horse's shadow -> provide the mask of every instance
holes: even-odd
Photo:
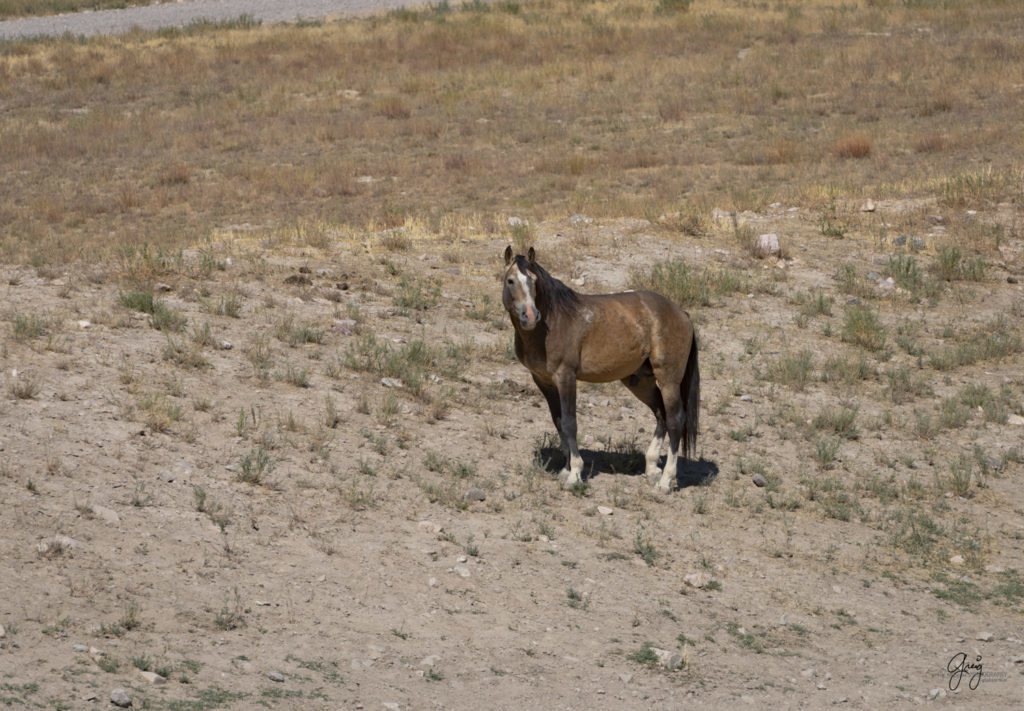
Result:
[[[635,451],[625,452],[581,449],[580,453],[584,461],[583,480],[588,481],[602,474],[637,476],[642,477],[645,470],[645,459],[643,453]],[[676,484],[679,489],[710,484],[720,472],[717,463],[702,458],[698,460],[681,459],[678,467]],[[551,473],[558,473],[565,465],[565,458],[559,447],[542,447],[536,451],[546,470]],[[664,465],[666,457],[662,456],[660,464]]]

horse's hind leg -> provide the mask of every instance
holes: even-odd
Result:
[[[650,408],[656,418],[656,424],[654,434],[645,454],[646,467],[644,476],[651,478],[660,473],[659,462],[666,434],[665,408],[662,396],[649,365],[645,362],[645,366],[632,375],[621,381],[638,399]]]
[[[656,486],[658,490],[666,493],[670,491],[677,479],[677,465],[680,452],[683,424],[683,406],[678,383],[672,383],[660,389],[665,409],[665,421],[668,433],[669,443],[669,450],[661,478]]]

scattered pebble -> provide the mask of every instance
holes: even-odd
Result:
[[[758,488],[766,486],[767,482],[764,476],[759,473],[755,473],[752,477],[752,481]]]
[[[661,663],[666,669],[673,670],[680,669],[685,664],[682,655],[678,652],[651,647],[651,650],[658,658]]]
[[[623,684],[630,684],[633,678],[633,674],[629,673],[622,673],[618,675],[620,680]]]
[[[422,530],[429,533],[439,533],[442,531],[442,527],[440,525],[428,520],[423,520],[418,523],[418,527]]]
[[[276,671],[274,671],[267,674],[268,679],[275,682],[280,683],[284,682],[285,678],[283,674]]]
[[[987,642],[992,642],[995,636],[990,632],[982,632],[977,635],[976,639],[980,641]]]
[[[116,706],[123,708],[127,708],[132,706],[132,700],[124,688],[116,688],[111,692],[110,701]]]
[[[940,688],[933,688],[928,695],[929,700],[935,700],[939,698],[943,698],[947,695],[944,690]]]
[[[958,554],[950,557],[949,562],[954,565],[963,565],[965,561],[964,557]]]
[[[599,505],[597,508],[598,513],[605,516],[610,515],[614,513],[613,509],[607,506]]]
[[[464,494],[463,499],[466,501],[474,501],[481,502],[486,499],[486,493],[481,489],[477,487],[469,487]]]
[[[387,377],[381,378],[381,384],[385,386],[391,388],[399,388],[403,387],[403,382],[399,379]]]
[[[470,578],[472,574],[470,570],[465,566],[461,565],[457,565],[452,568],[452,572],[456,573],[463,578]]]
[[[707,572],[696,572],[684,576],[684,582],[691,586],[699,589],[704,587],[710,583],[712,579],[712,575]]]
[[[777,254],[781,251],[779,238],[777,234],[773,233],[768,233],[757,236],[756,245],[757,252],[763,255],[770,255]]]
[[[152,671],[140,671],[140,676],[145,680],[151,684],[158,685],[166,684],[166,678]]]
[[[873,212],[876,210],[876,206],[873,200],[869,198],[865,202],[862,206],[861,209],[862,212]]]

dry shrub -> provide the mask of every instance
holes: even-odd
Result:
[[[915,140],[914,149],[917,153],[932,153],[941,151],[945,146],[945,138],[939,133],[934,130],[920,136]]]
[[[412,111],[404,99],[398,96],[391,96],[380,99],[376,104],[376,112],[385,118],[394,120],[407,119],[412,116]]]
[[[841,158],[850,158],[861,159],[870,156],[872,147],[872,143],[870,137],[864,134],[857,133],[844,135],[837,140],[833,148],[834,154]]]

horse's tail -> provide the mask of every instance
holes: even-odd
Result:
[[[684,419],[681,440],[683,457],[689,459],[695,453],[697,437],[699,430],[700,376],[699,370],[697,337],[691,326],[692,335],[691,345],[683,377],[680,386],[681,401],[684,408]]]

